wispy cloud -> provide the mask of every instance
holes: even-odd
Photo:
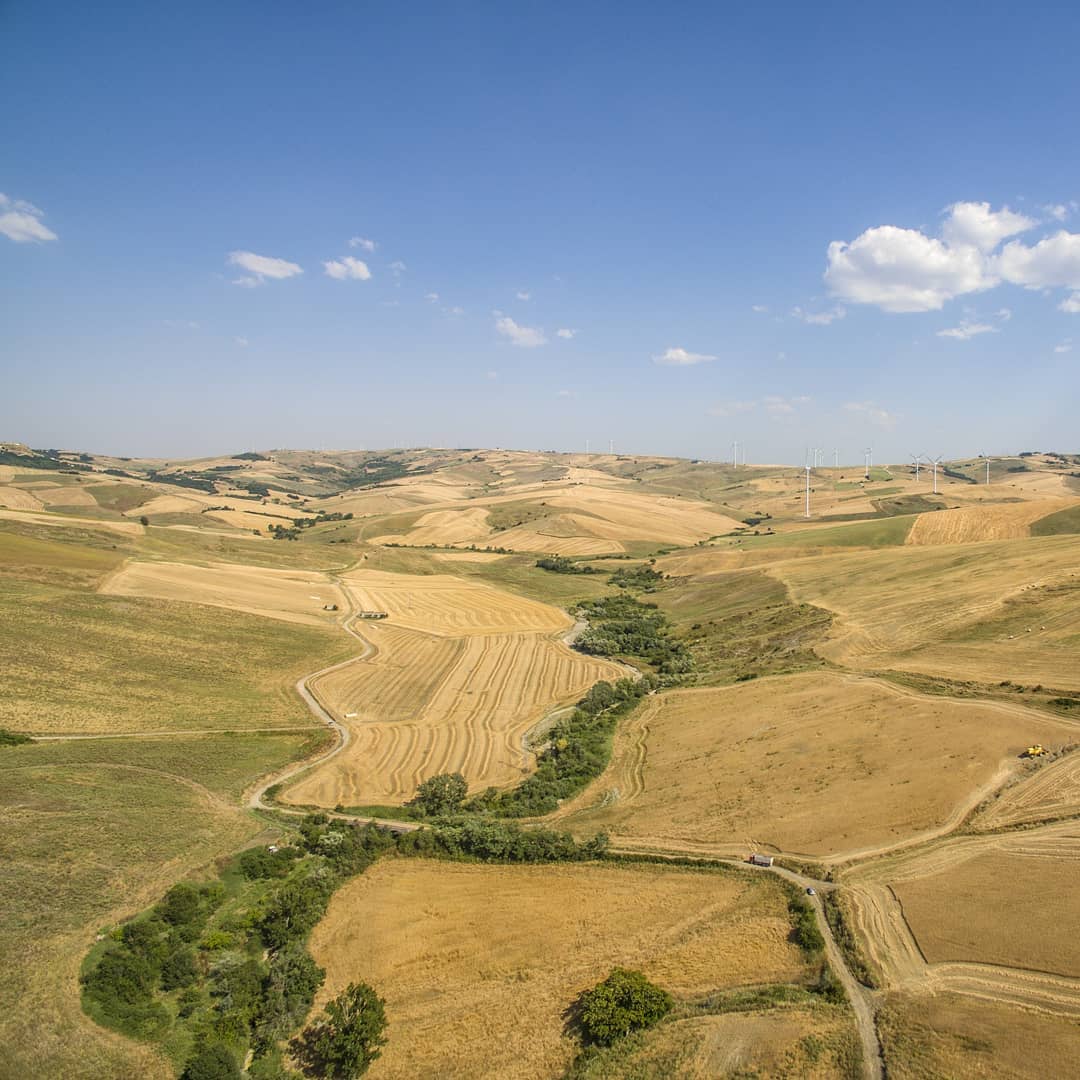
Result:
[[[429,292],[424,295],[425,300],[430,303],[438,303],[440,298],[438,292]]]
[[[1067,203],[1051,204],[1043,205],[1041,208],[1046,215],[1051,219],[1057,222],[1063,222],[1072,213],[1076,212],[1078,205],[1076,201],[1071,201]]]
[[[576,398],[576,392],[568,389],[560,389],[556,394],[557,397],[566,399],[571,398]]]
[[[562,339],[569,340],[574,338],[578,332],[576,329],[566,328],[559,328],[556,332],[556,336]]]
[[[792,308],[791,316],[810,325],[829,325],[833,322],[845,318],[846,310],[841,306],[837,305],[831,309],[817,312],[807,311],[797,306]]]
[[[793,418],[801,407],[811,402],[812,398],[806,394],[789,397],[777,395],[767,395],[755,400],[732,400],[719,403],[706,410],[709,415],[720,417],[731,417],[750,413],[761,410],[774,420],[787,420]]]
[[[998,333],[997,328],[989,324],[970,322],[963,320],[958,326],[937,331],[936,336],[946,338],[965,341],[977,336],[988,333]]]
[[[755,304],[751,306],[751,310],[755,313],[762,314],[768,313],[769,309],[768,306],[761,304]]]
[[[368,238],[357,236],[353,236],[348,242],[350,248],[358,248],[370,254],[374,253],[377,249],[377,242]]]
[[[1055,346],[1053,350],[1055,354],[1064,354],[1070,352],[1072,349],[1072,339],[1064,339],[1062,342]]]
[[[1075,314],[1080,313],[1080,291],[1076,291],[1066,298],[1057,306],[1062,312]]]
[[[401,260],[395,260],[389,264],[389,268],[392,274],[397,277],[404,273],[407,269],[406,263]]]
[[[494,370],[490,370],[485,373],[488,380],[496,380],[498,377],[498,372]]]
[[[247,271],[249,275],[234,280],[233,284],[245,287],[254,287],[260,285],[267,279],[282,280],[302,274],[303,270],[299,265],[284,259],[259,255],[248,251],[234,251],[229,254],[228,263]]]
[[[350,256],[345,256],[338,260],[323,261],[325,275],[337,280],[369,280],[372,276],[369,268],[365,262]]]
[[[885,409],[870,400],[862,402],[848,402],[843,405],[844,409],[853,414],[861,416],[875,426],[891,431],[896,425],[896,417]]]
[[[688,366],[715,360],[717,357],[713,355],[693,352],[681,347],[668,347],[663,353],[653,356],[654,363],[667,366]]]
[[[729,417],[744,414],[754,411],[757,407],[757,401],[726,401],[710,407],[707,411],[709,415],[720,417]]]
[[[527,301],[531,299],[531,292],[524,290],[520,290],[516,292],[516,298],[521,301]]]
[[[496,312],[496,318],[495,327],[498,333],[512,344],[516,346],[529,348],[541,346],[547,344],[547,339],[542,329],[520,325],[510,317]]]
[[[0,192],[0,234],[17,243],[37,243],[57,240],[58,236],[41,221],[45,213],[29,201],[14,199]]]
[[[244,336],[236,336],[234,339],[235,344],[246,349],[250,343],[248,338]]]

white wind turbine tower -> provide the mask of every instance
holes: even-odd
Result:
[[[989,486],[990,480],[990,460],[988,455],[980,454],[979,456],[985,460],[985,484]]]
[[[839,465],[839,453],[838,448],[834,448],[834,469],[838,471]]]
[[[610,438],[609,443],[609,454],[614,455],[614,440]]]
[[[733,440],[732,445],[733,459],[733,467],[738,468],[738,450],[739,444],[737,440]]]
[[[937,473],[938,465],[942,463],[943,458],[939,455],[937,458],[931,459],[931,463],[933,466],[933,493],[938,494],[937,477]]]
[[[864,476],[866,480],[870,480],[870,472],[872,464],[872,448],[866,448],[864,452],[865,468]]]
[[[805,466],[805,517],[809,519],[811,515],[810,508],[810,488],[811,466],[808,462]]]
[[[915,470],[915,481],[918,483],[921,460],[921,455],[911,455]]]

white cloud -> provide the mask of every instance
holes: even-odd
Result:
[[[521,301],[527,301],[531,299],[531,292],[523,290],[516,291],[516,298]]]
[[[992,252],[1002,240],[1035,227],[1035,221],[1006,207],[999,211],[991,211],[989,202],[959,202],[948,208],[948,216],[942,229],[943,240],[952,248],[971,247],[985,253]]]
[[[870,401],[848,402],[842,406],[846,411],[862,416],[875,426],[888,430],[894,429],[896,422],[896,417],[883,408]]]
[[[1072,213],[1076,212],[1078,205],[1076,201],[1070,201],[1069,203],[1063,204],[1051,204],[1043,205],[1041,208],[1048,217],[1058,222],[1062,222]]]
[[[1070,352],[1072,349],[1072,339],[1066,339],[1053,348],[1054,354],[1062,354]]]
[[[406,264],[400,260],[396,260],[390,263],[389,268],[395,277],[399,276],[407,270]]]
[[[574,338],[578,332],[576,329],[566,328],[561,328],[556,331],[556,336],[562,339],[569,340]]]
[[[299,265],[283,259],[258,255],[247,251],[234,251],[229,254],[227,263],[240,267],[248,272],[248,276],[235,279],[232,283],[246,287],[254,287],[261,284],[267,278],[278,280],[286,279],[304,273]]]
[[[1055,234],[1044,238],[1031,247],[1020,241],[1012,241],[1004,247],[997,261],[999,272],[1005,280],[1033,289],[1061,286],[1080,290],[1080,235],[1061,230]]]
[[[1058,305],[1058,309],[1064,312],[1069,313],[1076,314],[1080,313],[1080,292],[1075,292],[1066,298]]]
[[[243,336],[236,336],[234,339],[235,344],[241,347],[245,348],[249,346],[249,341],[247,337]]]
[[[1011,309],[1003,307],[995,313],[997,318],[1003,322],[1008,321],[1012,318],[1012,313]]]
[[[556,392],[556,396],[560,398],[573,398],[577,397],[576,392],[566,389],[562,389]]]
[[[851,302],[876,305],[889,312],[917,312],[937,310],[954,297],[991,288],[998,283],[984,254],[975,247],[953,248],[916,230],[886,225],[868,229],[850,243],[835,241],[829,244],[825,280],[833,294]]]
[[[498,377],[498,371],[491,370],[486,373],[486,377],[490,380],[496,380]]]
[[[372,276],[369,268],[366,263],[351,256],[345,256],[338,260],[323,261],[325,274],[336,280],[369,280]]]
[[[444,313],[453,316],[461,316],[464,312],[463,307],[457,306],[443,308]]]
[[[437,303],[439,300],[439,294],[436,292],[429,292],[424,295],[425,300],[430,303]]]
[[[353,236],[348,242],[350,248],[359,248],[368,253],[374,253],[379,245],[373,240],[358,236]]]
[[[653,357],[654,363],[669,366],[687,366],[715,360],[717,357],[713,355],[692,352],[680,347],[669,347],[662,353]]]
[[[985,323],[975,323],[964,320],[956,327],[936,331],[936,336],[958,340],[969,340],[974,337],[982,334],[998,332],[996,327]]]
[[[766,305],[755,304],[750,308],[753,312],[761,314],[768,313],[769,309]]]
[[[23,200],[13,199],[0,192],[0,234],[17,243],[27,243],[53,241],[58,239],[57,235],[42,222],[43,212],[33,204]]]
[[[828,325],[837,320],[843,319],[846,315],[846,310],[838,305],[831,310],[820,312],[809,312],[799,307],[793,308],[791,313],[793,317],[811,325]]]
[[[518,325],[510,316],[502,316],[496,318],[495,326],[498,333],[509,340],[512,345],[529,348],[541,346],[547,343],[547,339],[541,329]]]

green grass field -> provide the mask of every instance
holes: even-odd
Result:
[[[867,547],[872,548],[903,545],[916,517],[905,515],[854,523],[849,525],[826,527],[813,527],[765,536],[745,536],[741,544],[745,549],[852,547]]]
[[[139,1043],[123,1040],[95,1026],[81,1011],[78,981],[79,967],[99,927],[137,913],[188,872],[208,870],[213,861],[248,842],[264,828],[255,815],[240,810],[236,795],[254,779],[303,754],[310,743],[302,734],[164,739],[55,742],[0,748],[0,970],[0,1079],[13,1080],[36,1077],[92,1078],[169,1077],[174,1074],[165,1061]]]
[[[1033,523],[1030,527],[1031,535],[1038,536],[1071,535],[1080,533],[1080,506],[1073,506],[1052,514]]]

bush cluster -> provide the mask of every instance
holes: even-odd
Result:
[[[620,595],[581,601],[576,608],[577,612],[589,620],[590,626],[576,641],[574,647],[583,653],[608,657],[630,656],[642,658],[663,675],[683,674],[693,669],[693,657],[684,644],[670,637],[670,625],[666,617],[655,604],[643,602],[629,595]]]

